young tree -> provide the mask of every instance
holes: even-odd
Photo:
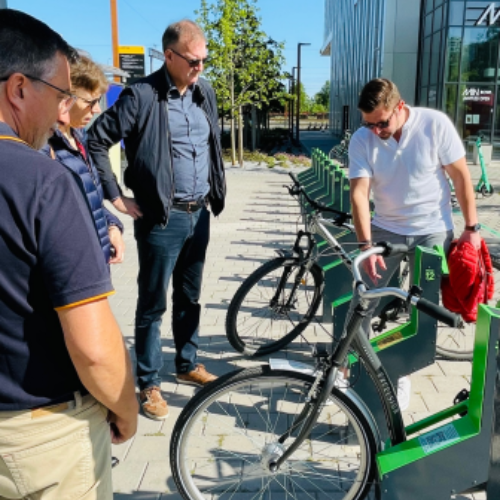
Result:
[[[320,105],[327,109],[329,108],[330,94],[330,81],[326,81],[321,90],[317,93],[316,94],[314,99],[315,103]]]
[[[281,81],[283,77],[281,68],[284,61],[282,53],[283,45],[271,39],[262,31],[260,20],[257,16],[256,0],[219,0],[214,4],[209,5],[207,0],[202,0],[198,21],[207,36],[209,56],[206,71],[206,77],[211,80],[218,99],[223,101],[223,108],[230,111],[232,163],[236,163],[235,119],[238,119],[238,142],[239,164],[243,164],[243,106],[253,106],[260,108],[271,100],[286,96]]]

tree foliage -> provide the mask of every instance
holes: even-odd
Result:
[[[240,135],[242,133],[242,112],[244,106],[254,106],[260,109],[274,100],[286,98],[286,91],[281,81],[283,77],[282,70],[284,59],[282,54],[283,44],[270,39],[262,29],[260,19],[257,15],[256,0],[217,0],[212,5],[206,0],[201,0],[201,9],[197,12],[199,25],[204,29],[207,38],[209,57],[204,74],[211,82],[224,111],[230,113],[232,125],[232,146],[234,150],[234,117],[238,118]],[[242,134],[240,136],[240,158],[242,158]]]

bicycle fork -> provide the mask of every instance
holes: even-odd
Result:
[[[341,339],[338,348],[332,356],[330,361],[325,369],[319,371],[314,382],[309,391],[307,399],[303,409],[297,417],[290,428],[277,440],[281,445],[288,439],[294,430],[302,426],[298,436],[278,459],[269,463],[269,468],[271,472],[276,472],[295,451],[299,448],[302,443],[308,436],[316,424],[317,420],[335,385],[338,371],[344,362],[347,356],[349,348],[358,332],[360,328],[363,318],[362,307],[358,306],[355,313],[351,318],[346,333]],[[325,380],[317,396],[316,395],[318,387],[322,380]]]

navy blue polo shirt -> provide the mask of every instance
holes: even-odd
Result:
[[[16,139],[15,133],[4,122],[0,123],[0,411],[20,410],[55,404],[69,399],[73,392],[84,389],[74,368],[66,348],[56,309],[69,307],[111,294],[113,290],[88,207],[72,175],[65,167]]]

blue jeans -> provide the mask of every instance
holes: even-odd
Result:
[[[194,369],[196,364],[199,334],[200,307],[199,302],[206,251],[209,240],[210,212],[204,207],[196,212],[189,213],[175,209],[171,209],[168,223],[164,228],[143,218],[135,221],[134,226],[139,258],[138,295],[135,322],[135,348],[137,360],[137,377],[140,390],[153,386],[160,386],[161,378],[160,373],[163,363],[160,333],[162,317],[166,310],[166,295],[170,279],[172,278],[172,331],[176,351],[175,364],[177,373],[185,373]]]

